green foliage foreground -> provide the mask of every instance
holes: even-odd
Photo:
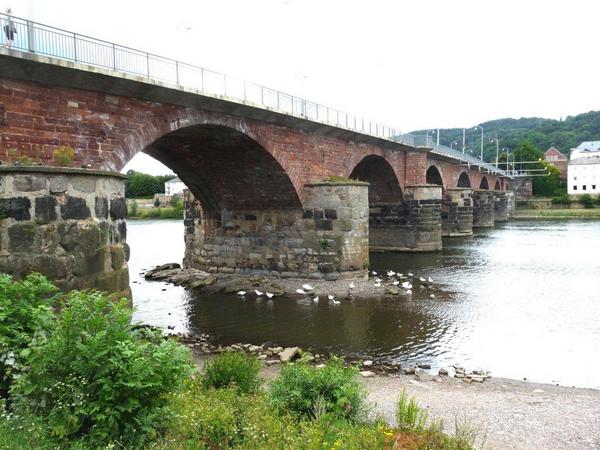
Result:
[[[194,370],[189,349],[150,330],[131,327],[132,311],[124,301],[115,301],[98,292],[74,292],[58,296],[54,287],[41,275],[32,275],[19,282],[0,274],[0,351],[5,389],[0,400],[0,449],[85,449],[108,448],[195,449],[341,449],[415,448],[470,449],[475,438],[445,435],[439,423],[425,426],[425,417],[414,401],[401,397],[398,426],[392,427],[381,419],[367,419],[364,394],[354,368],[348,368],[335,358],[318,370],[304,361],[287,364],[282,368],[281,375],[261,391],[256,357],[230,353],[218,356],[209,363],[203,375]]]

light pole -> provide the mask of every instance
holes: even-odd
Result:
[[[498,168],[499,149],[499,142],[497,138],[497,137],[491,140],[492,143],[496,142],[496,167]]]
[[[509,148],[507,147],[502,147],[501,150],[502,151],[506,153],[506,168],[508,172],[508,167],[509,152]]]
[[[465,142],[466,144],[466,128],[463,128],[462,146],[462,151],[464,155],[465,153],[466,147]]]
[[[481,135],[480,154],[480,158],[482,162],[483,160],[483,138],[484,140],[483,133],[483,128],[479,125],[472,128],[475,130],[479,128],[481,131]]]

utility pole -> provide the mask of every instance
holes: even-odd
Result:
[[[463,128],[462,146],[462,151],[464,155],[465,153],[466,147],[465,143],[466,143],[465,137],[466,139],[466,128]]]

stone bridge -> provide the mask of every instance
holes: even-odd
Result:
[[[186,264],[215,272],[251,272],[279,276],[335,279],[365,276],[368,265],[368,250],[433,251],[442,249],[442,236],[471,235],[473,226],[488,227],[508,217],[509,198],[508,181],[503,173],[440,153],[427,146],[419,146],[324,123],[220,95],[213,95],[150,78],[24,51],[0,49],[0,160],[5,167],[28,160],[45,165],[57,165],[55,151],[64,145],[75,150],[73,166],[119,172],[138,152],[145,152],[172,169],[190,189],[186,197]]]

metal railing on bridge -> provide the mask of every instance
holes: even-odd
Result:
[[[196,89],[201,93],[251,105],[351,131],[412,146],[426,146],[432,148],[433,153],[449,157],[490,171],[508,175],[494,166],[447,147],[435,144],[425,137],[408,134],[401,134],[397,129],[336,109],[251,82],[210,70],[128,47],[24,19],[0,13],[1,44],[7,44],[5,26],[14,27],[13,49],[53,57],[115,71],[145,77],[150,80],[175,84],[183,87]]]

